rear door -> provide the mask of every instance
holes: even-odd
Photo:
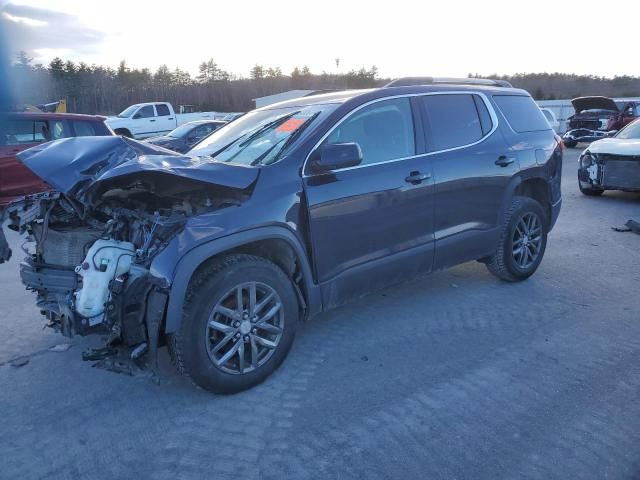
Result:
[[[506,142],[497,127],[497,117],[489,100],[483,95],[464,92],[460,93],[434,94],[419,97],[426,119],[426,144],[431,157],[435,184],[435,205],[434,233],[436,249],[434,268],[442,268],[484,256],[495,248],[499,233],[498,218],[505,192],[512,176],[518,171],[518,160],[509,153]]]
[[[176,128],[177,124],[175,117],[171,112],[167,104],[165,103],[159,103],[155,105],[157,118],[156,119],[156,127],[158,130],[158,134],[167,133]]]
[[[27,119],[18,119],[9,117],[2,121],[0,136],[0,208],[4,207],[8,202],[20,196],[45,190],[49,188],[44,182],[19,161],[16,156],[20,152],[43,142],[51,135],[48,122],[39,120]]]
[[[410,98],[395,98],[376,101],[355,110],[341,120],[325,138],[322,143],[358,142],[363,154],[362,165],[320,174],[305,173],[304,180],[316,274],[321,284],[325,308],[342,303],[352,297],[405,279],[420,271],[429,271],[433,257],[433,207],[430,159],[424,155],[423,139],[414,134],[414,112]]]

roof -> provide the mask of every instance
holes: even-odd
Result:
[[[49,120],[79,120],[99,122],[105,121],[106,117],[97,115],[93,115],[70,113],[60,113],[38,112],[2,112],[0,115],[6,115],[15,118]]]
[[[257,110],[267,110],[292,107],[304,107],[312,105],[343,103],[357,97],[365,97],[366,100],[403,95],[418,95],[424,93],[440,92],[444,93],[449,92],[479,92],[492,95],[529,95],[529,93],[521,89],[498,86],[472,85],[465,84],[434,84],[428,85],[395,86],[370,89],[347,90],[322,94],[307,96],[268,105]]]

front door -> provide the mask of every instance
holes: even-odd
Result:
[[[153,105],[147,105],[140,108],[134,115],[131,122],[132,128],[132,134],[137,138],[143,138],[153,136],[158,134],[157,121]]]
[[[305,173],[304,183],[309,212],[311,239],[316,275],[321,285],[325,309],[342,303],[350,298],[403,280],[420,271],[429,271],[433,258],[433,190],[429,157],[415,154],[423,147],[421,143],[416,147],[412,107],[409,98],[394,98],[375,102],[354,111],[337,125],[322,143],[358,143],[363,153],[362,165],[322,174]]]

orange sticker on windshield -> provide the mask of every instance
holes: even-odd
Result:
[[[276,129],[276,132],[283,133],[287,133],[295,131],[297,129],[304,123],[305,119],[295,119],[293,118],[286,121]]]

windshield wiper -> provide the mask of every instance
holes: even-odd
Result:
[[[255,138],[263,132],[268,129],[280,123],[285,121],[291,117],[300,112],[295,112],[278,118],[260,127],[252,133],[250,135],[245,141],[237,146],[242,147],[249,143]],[[210,157],[214,159],[219,155],[230,148],[242,139],[248,136],[250,132],[245,132],[247,133],[242,134],[211,154]]]
[[[289,137],[282,146],[274,157],[269,163],[272,163],[279,159],[282,154],[301,134],[319,115],[322,112],[318,111],[306,119]]]

